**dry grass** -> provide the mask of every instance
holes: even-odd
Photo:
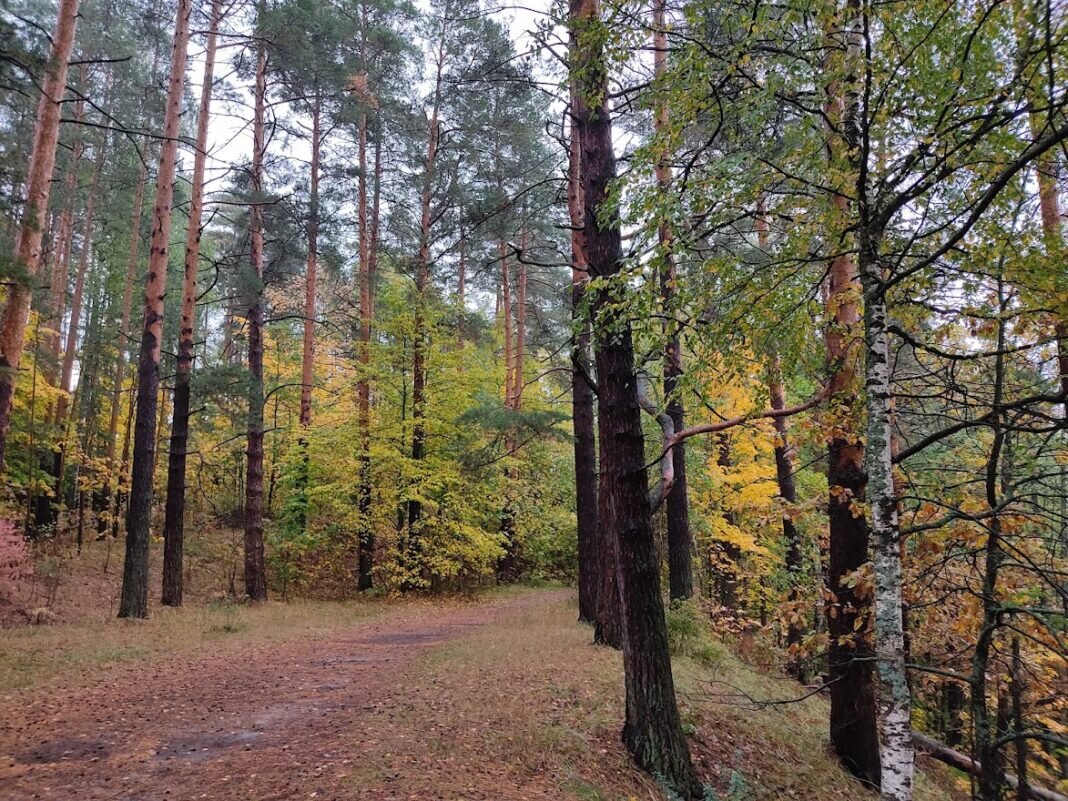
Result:
[[[477,799],[493,797],[609,801],[663,798],[652,779],[633,769],[617,737],[623,708],[620,654],[590,645],[590,630],[575,623],[576,610],[571,600],[530,605],[445,646],[403,678],[404,693],[380,699],[372,717],[394,732],[387,742],[375,743],[374,726],[355,736],[354,746],[368,757],[352,776],[359,798],[408,798]],[[781,698],[800,694],[795,683],[761,675],[724,651],[722,659],[712,666],[683,657],[675,660],[684,721],[693,732],[692,747],[700,772],[720,799],[735,801],[788,798],[818,800],[876,798],[843,771],[827,749],[827,702],[818,696],[799,703],[758,709],[738,697],[714,696],[739,690],[755,698]],[[921,772],[916,798],[920,801],[949,801],[944,775],[936,769],[937,782]]]
[[[216,603],[200,604],[180,609],[159,608],[145,621],[124,621],[111,617],[95,616],[76,622],[3,631],[4,645],[0,652],[0,691],[28,688],[47,683],[78,685],[92,681],[103,666],[118,661],[160,659],[208,648],[234,650],[254,644],[324,636],[388,609],[385,603],[270,602],[256,607]]]

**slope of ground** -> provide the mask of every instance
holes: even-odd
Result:
[[[622,700],[620,655],[589,644],[589,629],[576,624],[572,595],[564,590],[527,590],[491,594],[471,603],[271,604],[248,610],[191,609],[139,623],[108,621],[8,632],[0,668],[9,689],[0,694],[0,776],[5,800],[305,799],[399,801],[403,799],[625,800],[662,798],[654,782],[632,768],[617,739]],[[786,706],[757,709],[742,697],[787,697],[794,685],[757,674],[726,654],[712,666],[677,659],[680,694],[700,770],[722,799],[857,799],[869,795],[839,769],[826,750],[824,702],[819,697]],[[83,651],[90,640],[128,649],[109,661],[70,659],[72,637]],[[940,801],[952,796],[923,776],[918,799]],[[10,682],[11,663],[29,659],[35,665]]]

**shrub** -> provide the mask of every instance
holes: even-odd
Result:
[[[690,657],[710,667],[717,664],[723,659],[723,648],[712,638],[709,624],[698,603],[692,600],[678,600],[672,601],[666,613],[666,618],[670,649],[673,655],[681,655]]]
[[[12,521],[0,519],[0,599],[10,600],[17,591],[19,582],[33,575],[33,566],[30,550],[27,542],[18,528]]]

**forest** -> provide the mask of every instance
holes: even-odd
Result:
[[[1066,799],[1068,795],[1068,228],[1068,6],[1052,0],[542,0],[529,6],[455,0],[2,0],[0,33],[0,797],[15,799],[309,798],[574,799]]]

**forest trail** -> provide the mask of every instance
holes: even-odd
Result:
[[[376,790],[363,780],[375,756],[404,750],[404,729],[393,725],[393,712],[383,720],[374,714],[380,702],[420,691],[407,683],[405,672],[477,629],[559,605],[568,597],[567,591],[526,591],[475,604],[425,609],[415,616],[384,615],[318,639],[258,645],[240,651],[202,652],[184,658],[113,665],[88,687],[12,693],[0,699],[0,795],[7,801],[50,799],[57,801],[158,801],[164,799],[401,799],[410,795],[387,787],[398,776],[378,775],[382,785]],[[487,797],[553,799],[552,785],[509,792],[503,787],[486,787]],[[441,798],[478,797],[482,795],[454,795],[445,787]],[[429,787],[442,785],[425,775]]]

